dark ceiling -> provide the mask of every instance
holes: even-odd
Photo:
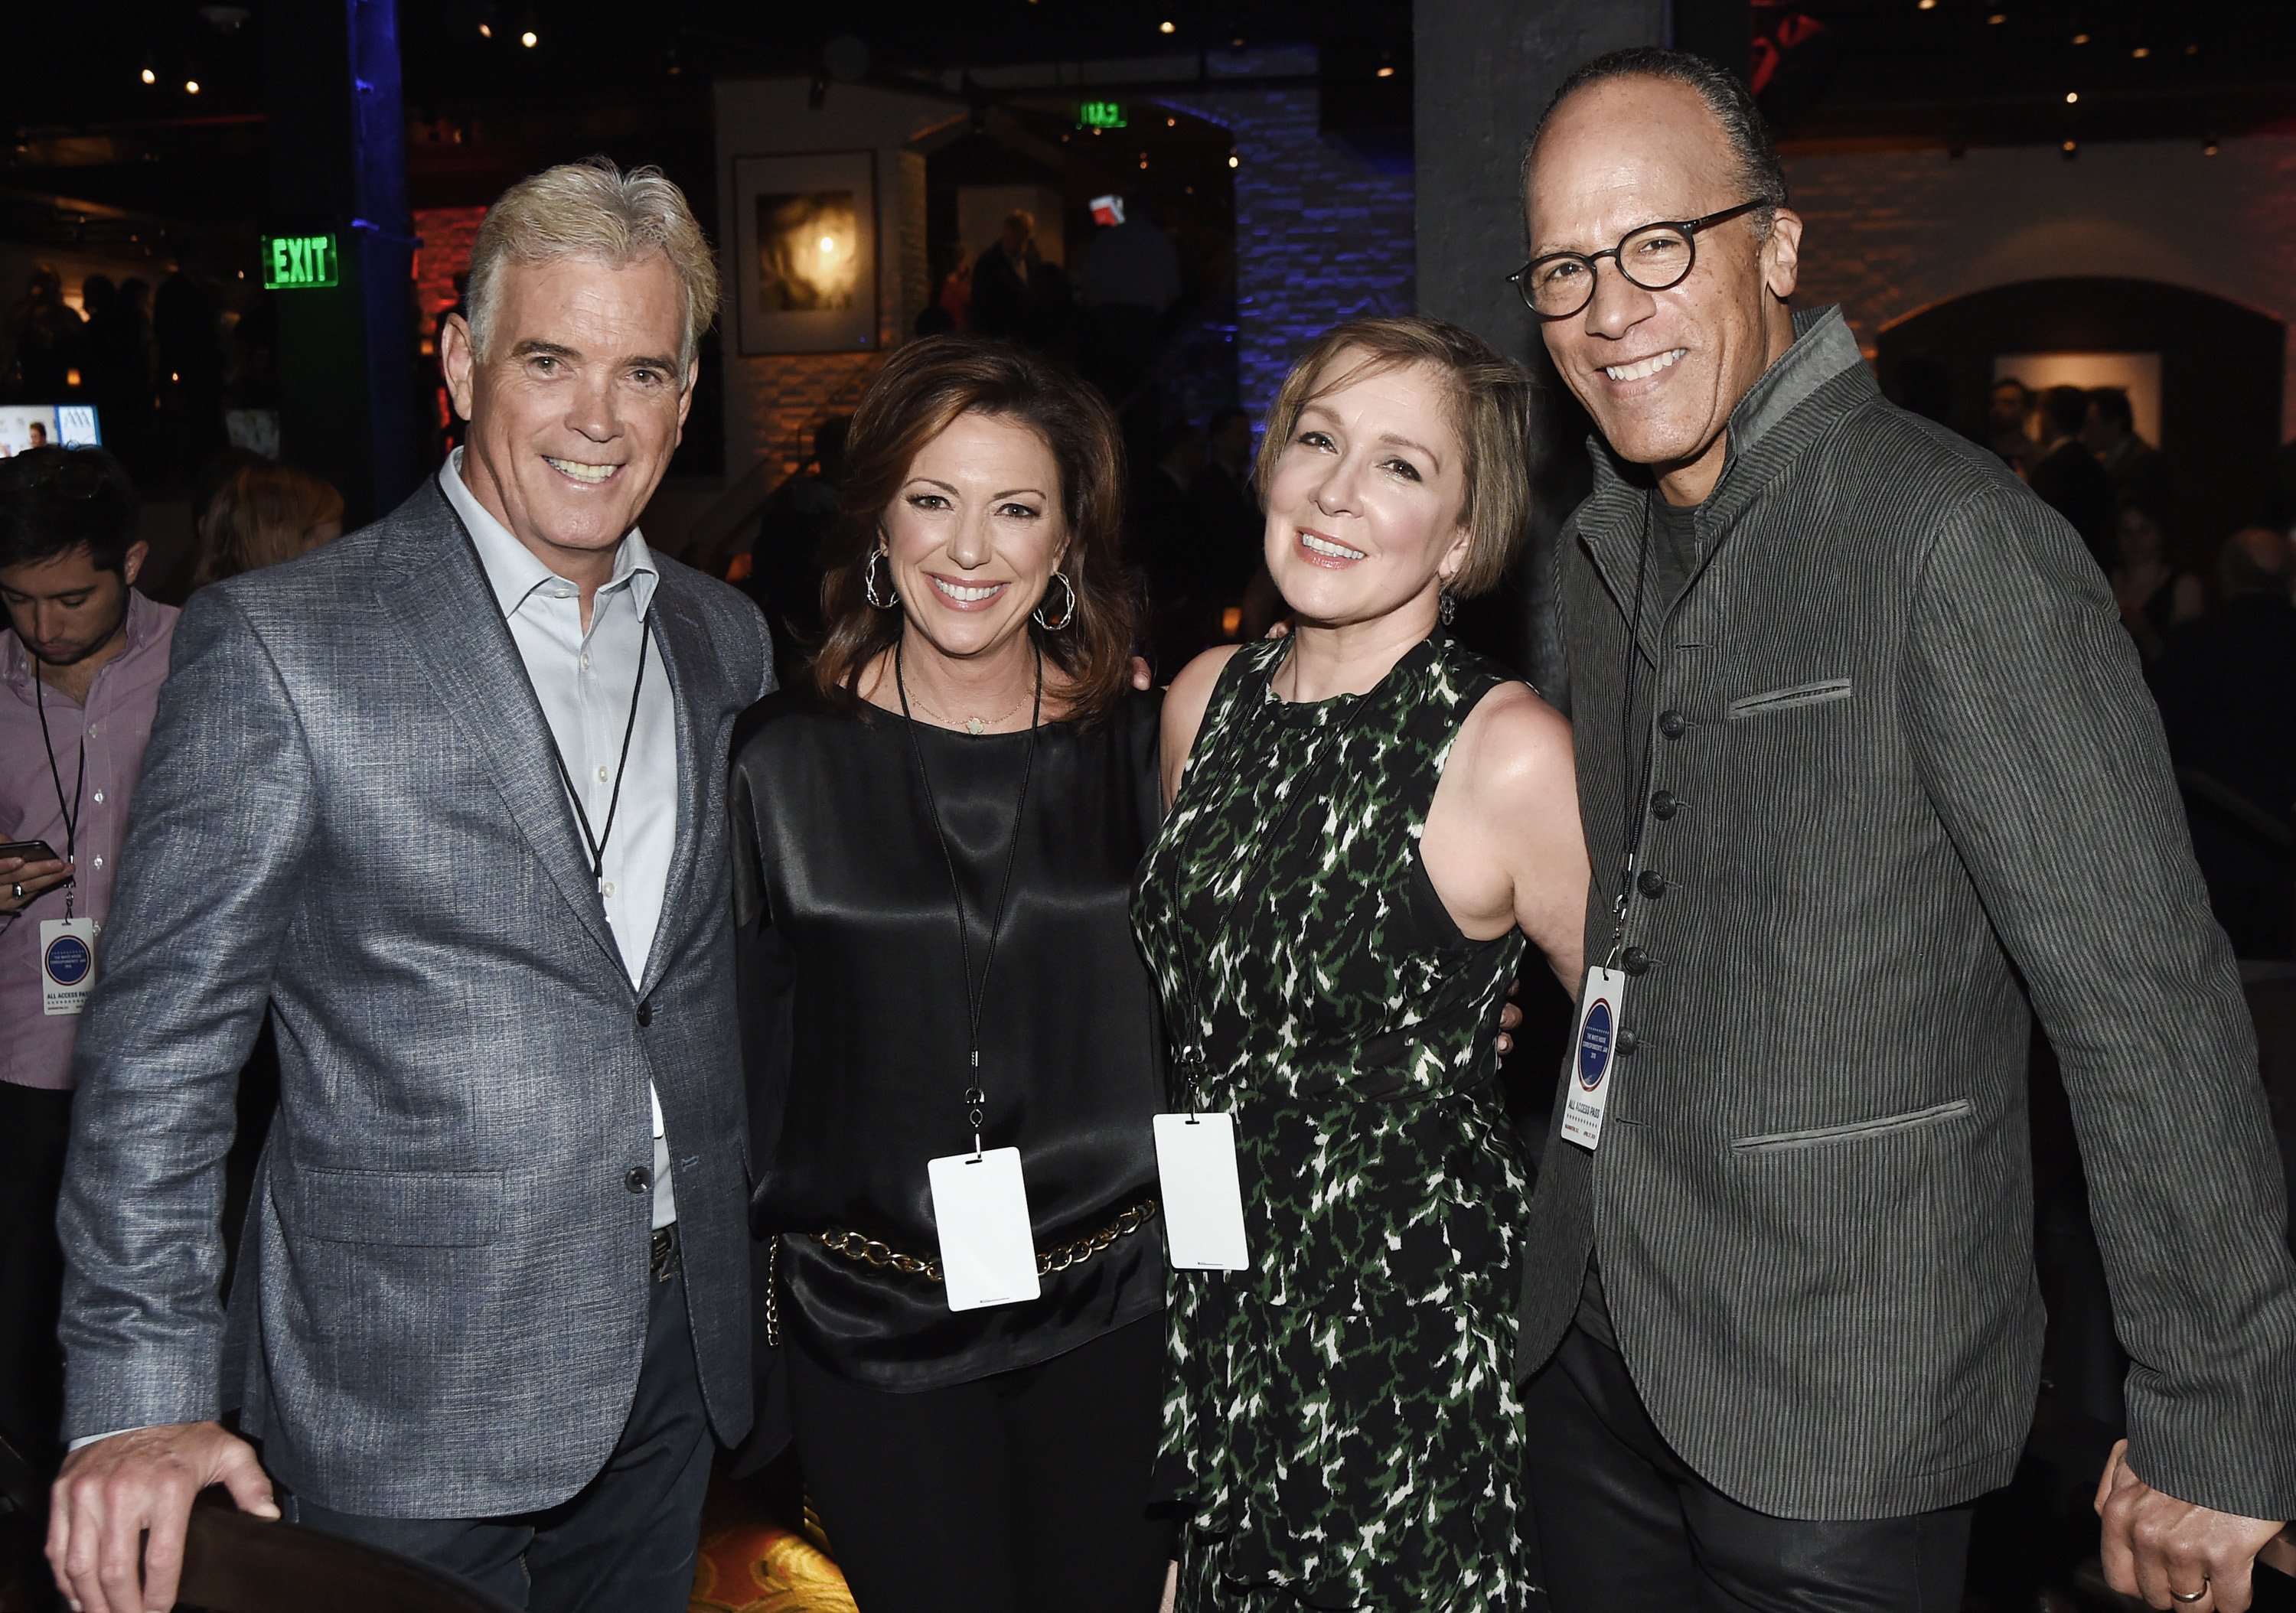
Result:
[[[709,80],[718,74],[788,70],[943,80],[951,69],[1047,60],[1107,60],[1253,43],[1309,41],[1324,47],[1326,124],[1352,131],[1388,124],[1408,141],[1411,43],[1409,0],[857,0],[804,7],[779,0],[399,0],[412,192],[417,206],[483,201],[530,166],[595,149],[661,164],[706,195],[711,169]],[[1915,143],[1952,145],[2223,135],[2296,127],[2296,2],[2275,0],[1677,0],[1679,28],[1753,42],[1748,61],[1782,135],[1803,148]],[[250,226],[266,207],[264,5],[201,5],[176,0],[78,0],[70,5],[11,7],[1,70],[0,238],[37,243],[59,229],[81,241]]]

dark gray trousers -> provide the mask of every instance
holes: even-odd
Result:
[[[1967,1508],[1892,1519],[1839,1521],[1786,1520],[1754,1511],[1721,1494],[1686,1466],[1653,1426],[1619,1353],[1574,1326],[1553,1359],[1524,1389],[1528,1428],[1527,1485],[1538,1521],[1546,1592],[1554,1613],[1956,1613],[1962,1604],[1971,1520]]]
[[[511,1604],[535,1613],[685,1613],[692,1593],[702,1502],[714,1452],[690,1335],[681,1266],[667,1280],[649,1279],[650,1313],[642,1374],[620,1437],[603,1470],[571,1499],[540,1512],[480,1519],[387,1519],[338,1513],[296,1496],[282,1494],[283,1512],[288,1520],[396,1551],[463,1576]]]

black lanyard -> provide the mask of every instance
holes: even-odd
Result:
[[[1654,738],[1650,723],[1642,725],[1643,745],[1635,786],[1624,798],[1619,886],[1614,912],[1616,926],[1604,967],[1615,967],[1620,955],[1636,868],[1646,823],[1646,801],[1653,763]],[[1632,759],[1642,650],[1640,641],[1654,515],[1645,501],[1632,605],[1626,635],[1626,664],[1620,726],[1620,787],[1626,790]]]
[[[896,640],[894,662],[897,686],[912,749],[947,870],[955,908],[969,1017],[970,1051],[968,1084],[964,1097],[975,1142],[974,1158],[981,1154],[980,1133],[987,1099],[980,1073],[980,1021],[988,984],[1003,926],[1020,845],[1026,799],[1032,773],[1041,721],[1044,679],[1042,650],[1036,651],[1036,689],[1028,742],[1015,807],[1010,847],[996,913],[988,935],[983,967],[977,985],[972,976],[965,906],[959,875],[911,712],[903,671],[902,641]]]
[[[85,709],[76,782],[70,803],[66,802],[61,782],[61,774],[45,714],[44,692],[38,661],[34,658],[31,667],[36,696],[36,704],[52,775],[67,837],[67,864],[74,870],[66,881],[66,919],[70,919],[76,885],[76,827],[85,784],[86,740]]]
[[[643,687],[651,638],[649,611],[639,616],[641,651],[603,831],[594,835],[588,817],[545,713],[545,727],[562,782],[572,805],[593,864],[594,878],[603,895],[603,856],[613,828]]]

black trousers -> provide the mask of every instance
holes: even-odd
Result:
[[[650,1312],[644,1363],[621,1436],[602,1470],[570,1499],[544,1511],[504,1517],[465,1519],[388,1519],[335,1512],[299,1496],[282,1495],[283,1513],[289,1520],[402,1552],[463,1576],[518,1608],[551,1613],[685,1613],[693,1586],[702,1502],[714,1453],[690,1336],[682,1268],[667,1280],[650,1279]]]
[[[45,1475],[61,1456],[62,1361],[57,1338],[63,1260],[54,1223],[68,1139],[71,1094],[68,1093],[0,1082],[0,1433]]]
[[[1733,1502],[1700,1478],[1669,1447],[1652,1424],[1619,1354],[1574,1326],[1556,1355],[1525,1389],[1529,1431],[1528,1487],[1538,1521],[1548,1596],[1554,1613],[1956,1613],[1961,1607],[1971,1521],[1967,1508],[1879,1520],[1813,1521],[1772,1518]]]
[[[1164,1320],[1160,1312],[1046,1362],[960,1385],[906,1394],[862,1387],[834,1376],[793,1344],[785,1345],[796,1439],[806,1485],[862,1613],[1149,1613],[1157,1607],[1174,1538],[1168,1521],[1148,1514],[1148,1496],[1160,1428]]]

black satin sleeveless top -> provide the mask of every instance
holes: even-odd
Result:
[[[908,719],[870,708],[832,708],[808,687],[772,695],[743,715],[734,740],[731,783],[739,986],[752,1122],[753,1231],[779,1235],[783,1332],[838,1374],[873,1387],[911,1391],[964,1381],[1050,1358],[1163,1306],[1162,1229],[1153,1222],[1072,1269],[1046,1275],[1038,1301],[952,1314],[937,1282],[857,1264],[824,1249],[810,1233],[849,1229],[920,1257],[938,1254],[926,1162],[972,1147],[966,1114],[968,1004],[950,878],[918,772]],[[982,1145],[1020,1149],[1038,1249],[1086,1238],[1157,1191],[1152,1121],[1167,1093],[1160,1004],[1128,919],[1132,880],[1161,818],[1157,757],[1160,695],[1134,693],[1088,731],[1061,722],[1040,727],[1009,901],[981,1010]],[[1028,735],[971,735],[914,724],[962,883],[976,982],[1004,872]]]

